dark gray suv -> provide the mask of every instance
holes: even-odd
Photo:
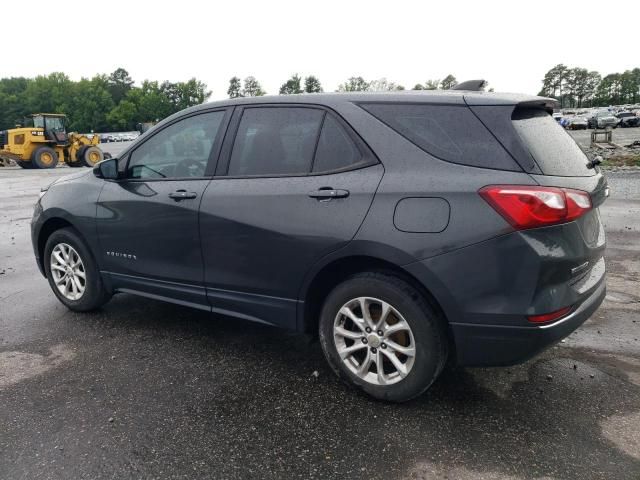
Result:
[[[126,292],[301,332],[317,332],[328,362],[339,376],[379,399],[405,401],[428,389],[449,359],[465,366],[507,365],[524,361],[573,331],[593,313],[605,296],[604,233],[597,208],[609,194],[605,178],[551,116],[554,101],[537,97],[462,91],[377,94],[320,94],[238,99],[204,104],[171,116],[140,137],[117,159],[105,160],[93,170],[65,177],[48,187],[37,204],[32,224],[33,247],[39,266],[58,299],[74,311],[95,310],[117,292]]]

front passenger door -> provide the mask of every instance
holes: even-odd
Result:
[[[198,222],[198,210],[203,193],[210,179],[206,174],[210,162],[215,162],[225,123],[226,110],[217,110],[182,118],[160,130],[138,146],[128,155],[125,179],[106,182],[98,200],[97,225],[102,257],[100,264],[115,287],[123,291],[129,290],[165,298],[195,307],[208,308],[203,286],[203,271]]]

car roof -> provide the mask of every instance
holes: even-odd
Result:
[[[242,97],[209,102],[192,108],[205,108],[213,106],[240,105],[259,103],[299,103],[332,104],[343,102],[357,103],[382,101],[387,102],[406,102],[451,104],[488,105],[513,105],[525,102],[543,101],[548,102],[556,102],[553,99],[522,94],[466,91],[460,90],[406,90],[404,91],[382,92],[345,92],[284,95],[269,95],[257,97]]]
[[[407,90],[388,92],[345,92],[278,95],[268,95],[256,97],[243,97],[213,101],[194,106],[176,113],[166,118],[148,131],[153,131],[167,123],[181,116],[218,107],[226,107],[259,104],[311,104],[330,107],[338,107],[342,104],[351,103],[384,102],[415,103],[481,106],[501,106],[518,105],[533,106],[546,109],[550,113],[559,104],[555,99],[523,94],[457,90]]]

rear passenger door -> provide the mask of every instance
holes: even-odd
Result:
[[[205,265],[205,286],[209,300],[214,310],[290,328],[294,327],[298,291],[305,272],[321,257],[340,248],[352,239],[364,218],[383,173],[383,168],[359,137],[334,113],[318,107],[261,105],[236,109],[229,130],[215,177],[205,191],[200,211],[200,227]]]

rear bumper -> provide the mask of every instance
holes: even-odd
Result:
[[[605,278],[603,276],[599,284],[589,296],[569,315],[554,323],[540,326],[522,326],[488,325],[456,323],[450,323],[456,346],[458,364],[465,366],[505,366],[517,364],[527,360],[569,335],[590,317],[597,309],[605,298],[606,291]]]

